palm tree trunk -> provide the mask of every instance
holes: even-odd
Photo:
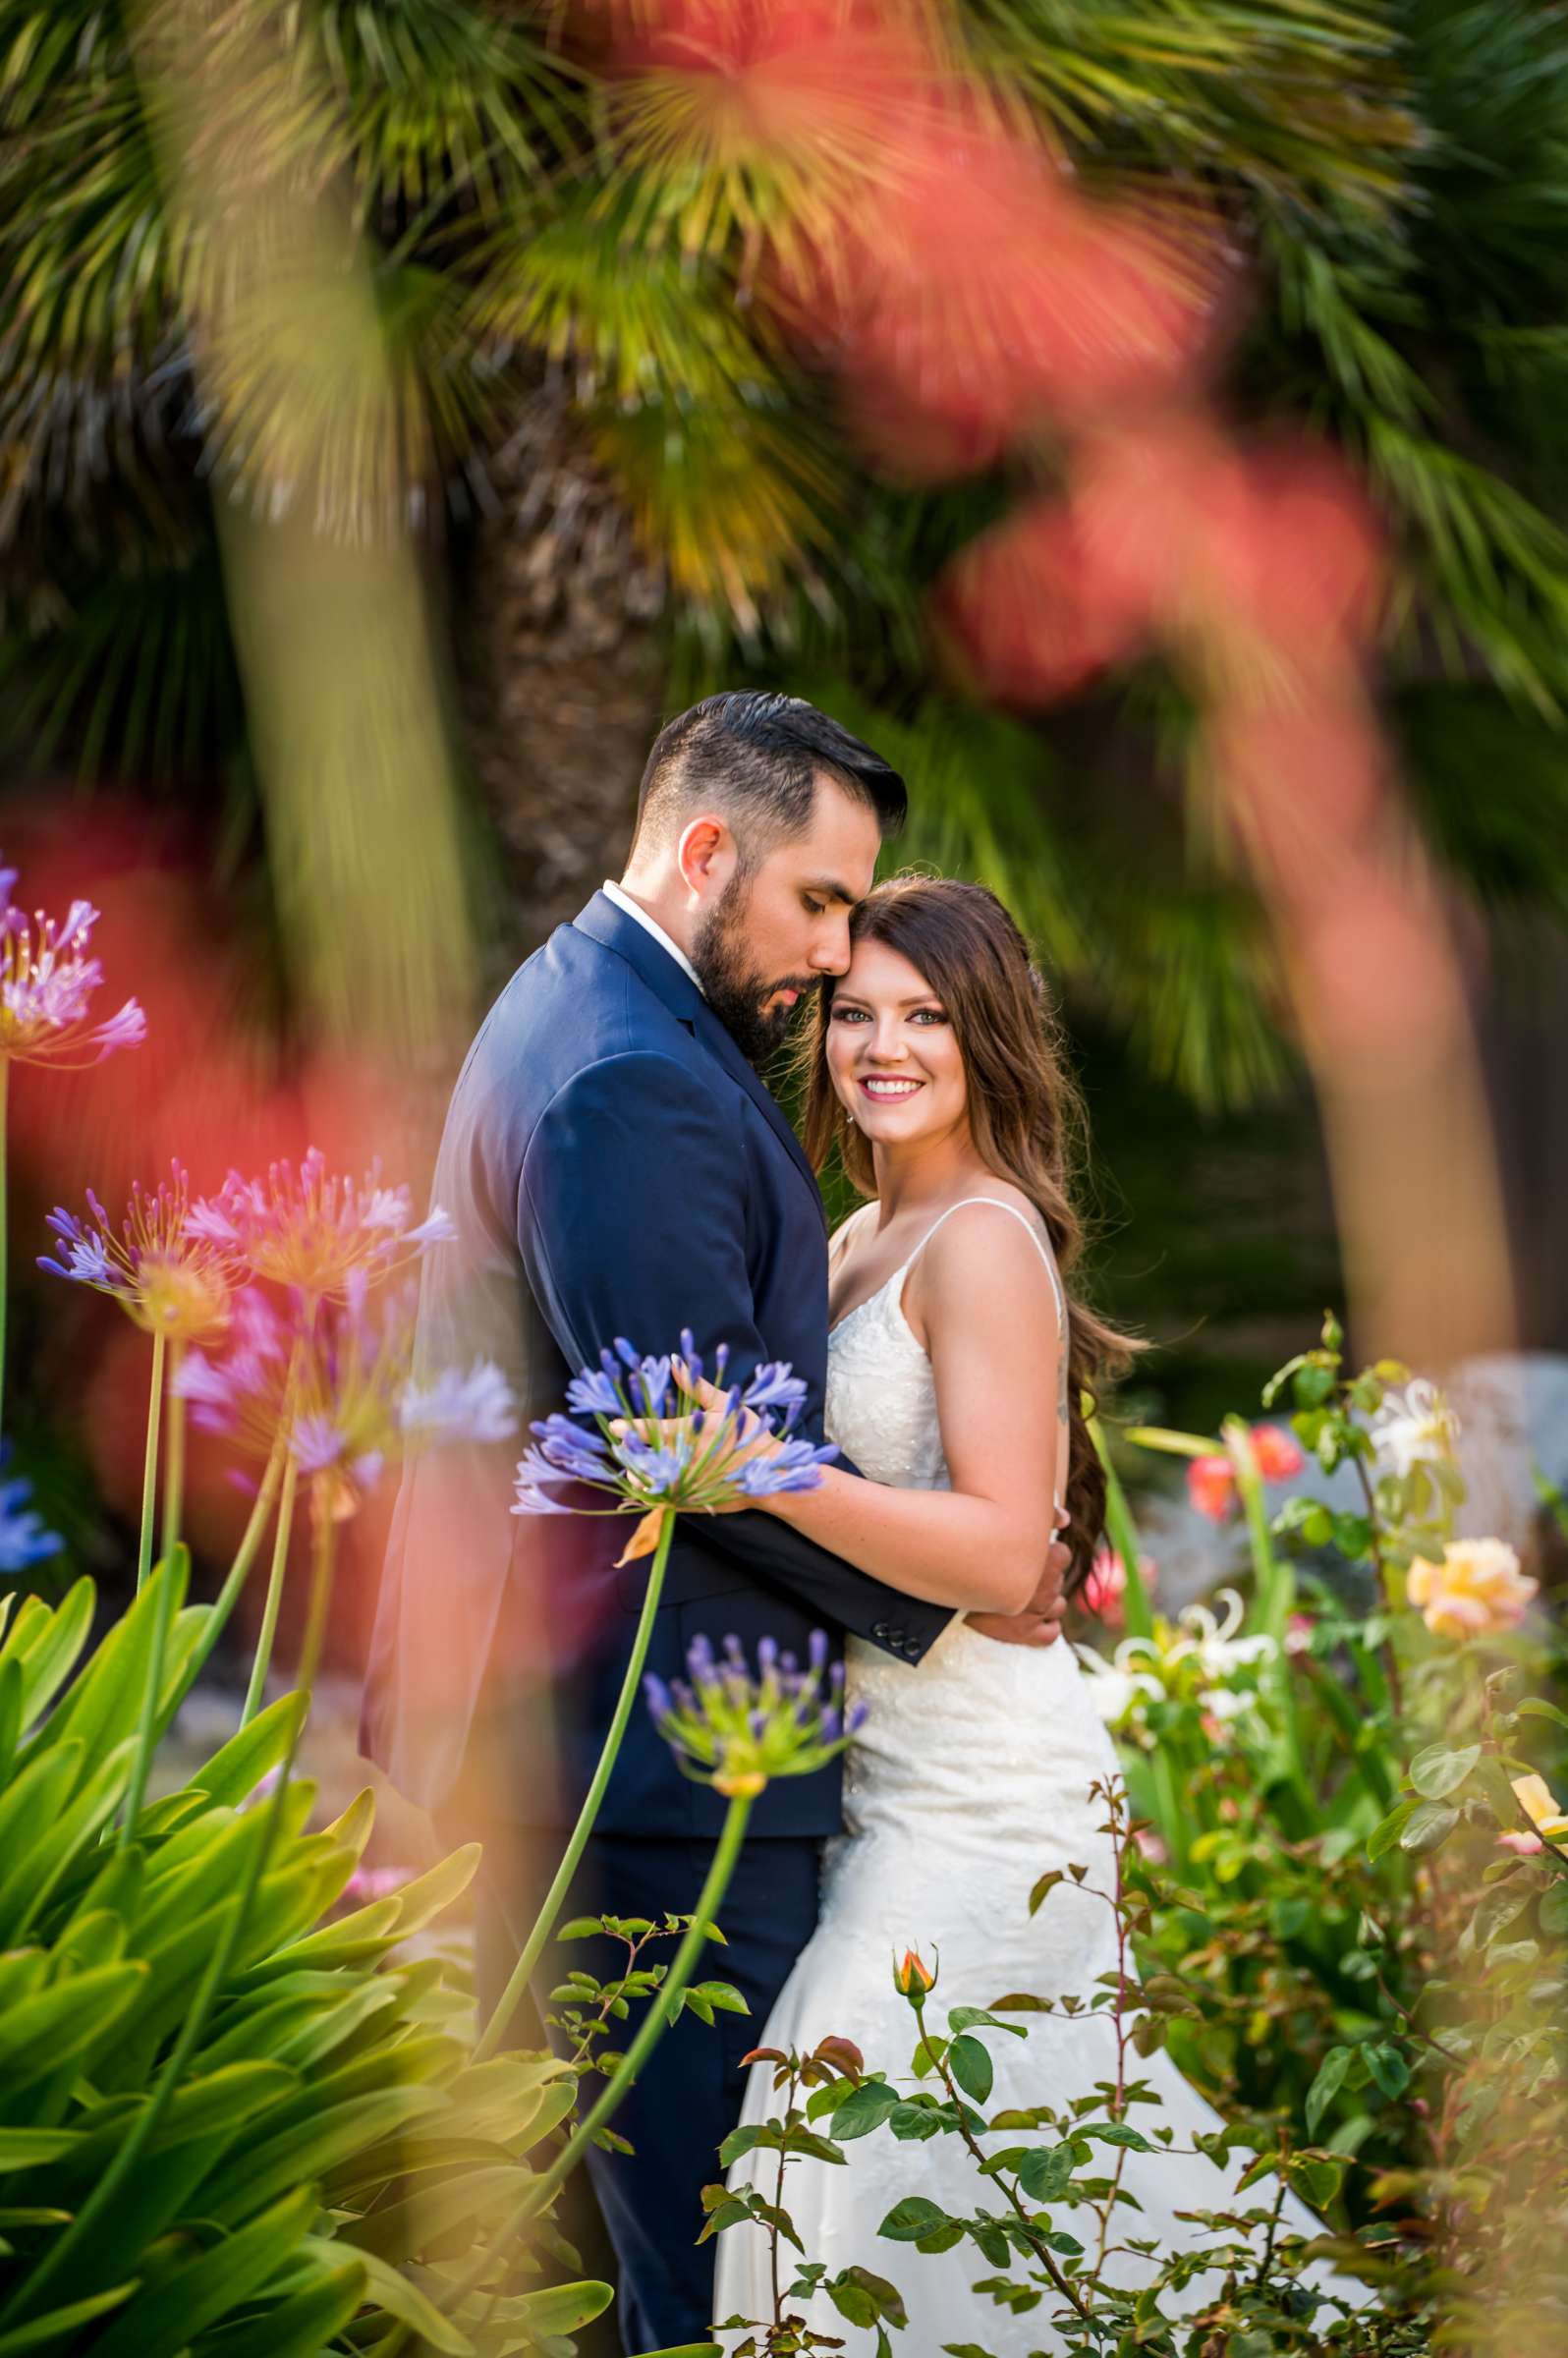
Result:
[[[642,769],[661,717],[663,575],[637,547],[629,515],[613,485],[594,460],[587,428],[564,399],[540,393],[515,436],[487,471],[495,508],[477,527],[460,630],[464,738],[481,798],[503,851],[505,902],[499,928],[507,962],[534,947],[556,924],[573,915],[604,877],[621,874]]]

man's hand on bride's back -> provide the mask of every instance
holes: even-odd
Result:
[[[1038,1647],[1050,1646],[1060,1638],[1067,1608],[1062,1587],[1072,1559],[1070,1549],[1059,1538],[1049,1545],[1039,1583],[1026,1607],[1017,1614],[1008,1615],[990,1612],[970,1612],[966,1617],[970,1625],[985,1636],[1002,1643]]]

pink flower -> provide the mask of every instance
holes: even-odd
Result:
[[[1304,1470],[1305,1456],[1291,1433],[1276,1425],[1260,1424],[1252,1428],[1250,1437],[1253,1453],[1260,1476],[1267,1484],[1291,1480]]]
[[[1495,1845],[1522,1857],[1539,1854],[1544,1849],[1543,1841],[1540,1835],[1522,1830],[1507,1830],[1496,1834]]]
[[[246,1263],[253,1275],[293,1288],[311,1303],[327,1298],[348,1300],[355,1286],[381,1280],[424,1252],[429,1244],[451,1240],[454,1231],[447,1215],[436,1207],[425,1221],[416,1224],[409,1188],[383,1186],[375,1164],[361,1182],[328,1173],[322,1152],[311,1148],[297,1168],[287,1160],[271,1164],[264,1179],[247,1180],[232,1170],[220,1191],[192,1207],[188,1233],[224,1244]]]
[[[1295,1656],[1309,1651],[1315,1624],[1314,1616],[1297,1610],[1288,1617],[1283,1643],[1285,1654]]]
[[[30,921],[10,900],[18,871],[0,867],[0,1062],[53,1063],[70,1069],[95,1064],[118,1048],[139,1044],[145,1036],[145,1017],[135,998],[127,1000],[116,1015],[93,1026],[88,1019],[88,1003],[103,979],[100,963],[86,954],[86,944],[99,913],[85,900],[73,900],[63,925],[36,911]]]
[[[1125,1615],[1124,1601],[1127,1583],[1126,1566],[1120,1553],[1107,1544],[1101,1544],[1094,1554],[1090,1572],[1083,1585],[1082,1596],[1086,1608],[1113,1627],[1122,1627]],[[1150,1590],[1155,1584],[1157,1573],[1153,1559],[1140,1554],[1138,1568],[1145,1587]]]
[[[1222,1522],[1229,1517],[1236,1500],[1236,1475],[1231,1460],[1224,1453],[1200,1456],[1190,1462],[1187,1475],[1189,1500],[1195,1509],[1212,1521]]]

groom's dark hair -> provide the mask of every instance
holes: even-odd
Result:
[[[849,797],[873,809],[883,835],[897,833],[907,814],[906,782],[875,751],[807,701],[777,692],[730,691],[709,696],[666,724],[654,742],[642,779],[633,849],[650,840],[673,840],[689,815],[706,804],[725,814],[748,867],[776,843],[798,836],[810,826],[817,782],[825,774]]]

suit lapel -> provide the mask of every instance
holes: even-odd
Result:
[[[660,944],[603,894],[597,893],[573,923],[575,927],[621,955],[657,998],[687,1027],[747,1094],[769,1124],[807,1187],[825,1228],[826,1216],[816,1181],[793,1128],[778,1103],[710,1008],[699,987]]]

